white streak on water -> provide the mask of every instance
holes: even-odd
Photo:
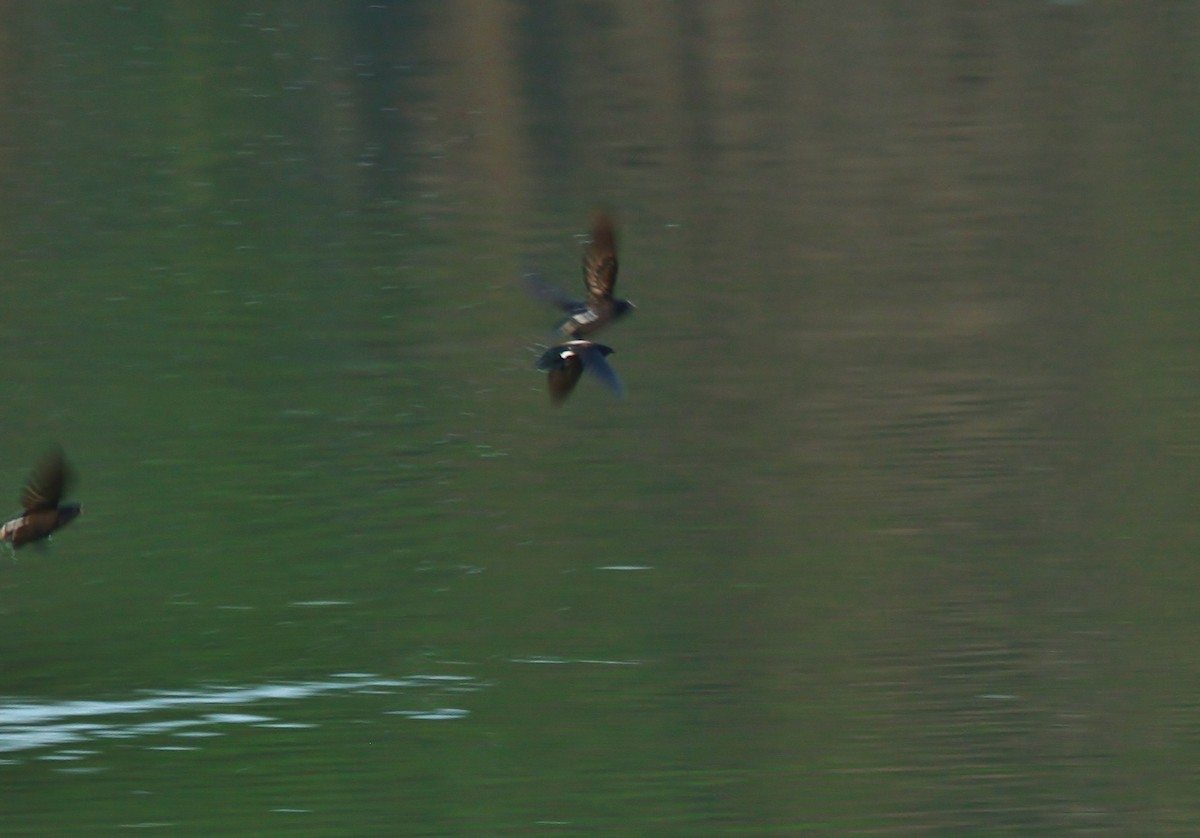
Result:
[[[429,720],[447,720],[463,718],[468,715],[468,711],[457,708],[437,708],[435,709],[421,711],[405,710],[388,711],[388,715],[399,715],[414,719]]]
[[[643,664],[641,660],[580,659],[545,656],[528,656],[508,659],[510,663],[544,665],[555,665],[578,664],[612,666],[635,666]]]
[[[208,729],[214,726],[240,725],[267,728],[303,729],[317,726],[309,722],[281,720],[274,716],[245,712],[249,706],[269,702],[274,705],[334,694],[394,694],[408,690],[443,693],[477,691],[485,685],[471,677],[452,675],[414,675],[401,678],[385,678],[367,673],[339,673],[322,680],[235,686],[207,685],[196,689],[150,691],[125,699],[39,700],[0,696],[0,753],[47,749],[85,742],[169,735],[193,737],[218,736],[222,733]],[[449,719],[466,717],[470,711],[456,707],[435,710],[389,711],[417,719]],[[95,752],[87,750],[63,748],[39,759],[73,760]],[[154,745],[157,750],[185,750],[181,745]],[[157,717],[149,720],[137,720],[150,715]]]

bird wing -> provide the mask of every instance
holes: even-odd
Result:
[[[27,512],[56,508],[65,493],[71,478],[71,473],[62,451],[58,448],[47,454],[28,478],[21,494],[21,505]]]
[[[611,298],[615,285],[618,269],[614,221],[606,213],[598,213],[593,220],[591,237],[591,241],[585,249],[583,259],[583,276],[590,303]]]
[[[570,314],[578,313],[586,308],[584,303],[572,297],[549,283],[536,273],[526,270],[523,274],[523,280],[528,290],[535,298],[548,303]]]
[[[608,362],[605,356],[613,352],[609,347],[598,344],[589,343],[575,349],[582,362],[584,371],[596,377],[603,383],[619,398],[624,397],[624,386],[612,367]]]

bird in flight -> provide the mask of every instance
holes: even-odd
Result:
[[[541,277],[532,273],[525,273],[526,283],[535,296],[554,305],[569,315],[557,328],[571,340],[583,339],[636,308],[630,301],[613,297],[618,271],[615,224],[609,213],[597,212],[592,219],[590,242],[585,247],[583,255],[583,277],[586,293],[585,300],[577,300],[545,282]]]
[[[572,391],[585,371],[596,377],[619,397],[623,395],[623,385],[606,358],[614,351],[608,346],[583,340],[573,340],[550,348],[542,354],[537,363],[537,369],[548,372],[548,388],[552,402],[557,405],[565,401]]]
[[[22,491],[20,501],[23,513],[0,526],[0,542],[9,541],[14,549],[29,543],[48,538],[52,533],[65,526],[81,513],[81,505],[74,503],[60,503],[66,493],[73,476],[61,450],[56,448],[48,453],[29,477]]]

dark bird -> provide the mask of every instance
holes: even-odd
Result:
[[[24,513],[0,526],[0,541],[9,541],[14,548],[47,538],[54,532],[65,526],[81,513],[81,505],[60,503],[72,479],[72,473],[61,450],[55,449],[46,456],[26,481],[20,500]]]
[[[598,378],[620,398],[623,394],[623,386],[606,357],[614,352],[610,347],[588,341],[575,340],[548,348],[537,361],[537,369],[548,372],[548,386],[551,399],[554,404],[560,404],[570,395],[585,370]]]
[[[618,270],[615,227],[612,217],[606,213],[599,212],[593,217],[590,241],[583,251],[583,277],[587,296],[583,301],[576,300],[547,283],[535,274],[525,273],[525,279],[531,290],[536,296],[558,307],[570,316],[557,327],[563,334],[572,339],[582,339],[636,308],[630,301],[613,297]]]

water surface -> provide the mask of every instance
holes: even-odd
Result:
[[[24,549],[0,565],[0,814],[11,835],[101,834],[137,830],[216,835],[1193,835],[1196,829],[1196,502],[1196,131],[1200,10],[1031,1],[1001,5],[524,3],[8,4],[1,13],[0,152],[5,380],[0,479],[13,493],[48,440],[61,440],[79,469],[84,515],[44,550]],[[574,289],[589,210],[607,206],[621,220],[621,288],[639,310],[604,334],[629,395],[621,402],[586,377],[564,409],[552,410],[533,362],[555,319],[520,289],[525,268]]]

